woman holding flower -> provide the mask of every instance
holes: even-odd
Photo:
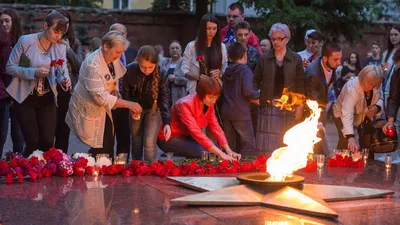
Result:
[[[210,76],[220,81],[221,81],[221,77],[227,67],[227,53],[225,45],[221,41],[220,26],[217,18],[211,14],[206,14],[201,19],[196,40],[193,41],[188,44],[185,49],[181,69],[186,78],[189,80],[187,84],[187,90],[190,94],[195,92],[197,83],[201,74]]]
[[[57,11],[53,10],[46,16],[43,25],[43,31],[38,33],[21,36],[11,52],[7,66],[7,72],[13,76],[11,83],[7,88],[7,92],[14,98],[16,115],[21,127],[26,143],[25,156],[29,156],[35,149],[48,150],[53,145],[56,121],[57,87],[57,82],[67,89],[69,89],[71,85],[68,72],[65,63],[61,66],[50,66],[52,60],[65,60],[66,56],[66,46],[57,43],[68,28],[68,22],[62,14]]]

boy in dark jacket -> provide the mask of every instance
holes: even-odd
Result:
[[[221,115],[222,116],[225,134],[229,145],[234,151],[243,155],[244,156],[250,156],[254,150],[255,144],[255,138],[253,132],[253,128],[250,111],[250,100],[255,100],[259,98],[260,93],[253,89],[253,72],[247,65],[246,47],[237,41],[229,46],[228,53],[231,63],[228,67],[223,76],[223,102]]]

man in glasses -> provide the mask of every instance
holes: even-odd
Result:
[[[234,29],[235,25],[240,22],[244,20],[245,16],[244,15],[244,7],[239,3],[232,3],[228,8],[227,17],[227,21],[228,25],[221,29],[221,40],[227,47],[231,44],[236,41]],[[259,54],[263,54],[262,53],[259,43],[259,40],[257,36],[252,32],[250,30],[250,35],[249,37],[248,44],[254,47],[258,50]]]

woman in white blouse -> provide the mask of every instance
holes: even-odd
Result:
[[[114,151],[114,139],[111,109],[116,108],[126,108],[135,113],[141,113],[142,109],[138,103],[124,100],[120,97],[118,87],[118,80],[126,73],[126,69],[122,64],[120,60],[121,55],[128,47],[130,43],[126,39],[120,32],[114,31],[109,31],[102,39],[102,44],[100,48],[89,55],[84,61],[80,69],[78,82],[76,85],[69,104],[69,109],[65,121],[80,140],[92,148],[88,151],[94,156],[99,153],[106,153],[113,157]]]
[[[68,27],[68,22],[64,16],[57,11],[53,10],[46,16],[43,25],[43,31],[38,33],[21,36],[11,52],[7,66],[7,72],[13,76],[11,83],[7,88],[7,92],[16,100],[15,110],[26,142],[25,156],[30,155],[34,150],[39,149],[45,151],[52,147],[54,139],[56,120],[57,88],[56,82],[60,83],[67,91],[70,88],[71,84],[65,61],[66,57],[66,46],[58,43],[62,36],[66,31]]]

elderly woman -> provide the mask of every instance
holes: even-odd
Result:
[[[130,44],[122,34],[116,31],[109,31],[102,39],[102,44],[100,48],[88,56],[82,64],[79,74],[79,79],[76,85],[69,104],[69,109],[65,120],[70,128],[80,140],[91,147],[90,153],[95,155],[99,153],[107,153],[112,157],[114,153],[114,138],[111,109],[116,108],[126,108],[135,113],[139,113],[143,110],[138,103],[124,100],[119,98],[118,81],[127,71],[119,60],[122,53],[127,49]]]
[[[357,150],[358,146],[354,133],[353,127],[357,127],[361,148],[370,148],[370,135],[372,132],[372,122],[374,118],[381,110],[383,106],[383,101],[380,97],[380,87],[383,78],[381,69],[374,65],[370,65],[363,68],[360,72],[358,76],[348,81],[344,86],[336,102],[333,107],[334,121],[339,134],[338,149],[345,149],[347,148],[353,151]]]
[[[217,80],[206,76],[201,76],[199,82],[196,87],[196,92],[180,99],[173,106],[171,112],[172,119],[171,124],[171,136],[166,136],[161,126],[158,137],[158,146],[165,152],[173,152],[177,155],[192,158],[200,158],[202,151],[208,151],[213,153],[225,160],[229,160],[240,159],[241,155],[232,151],[229,146],[226,138],[222,129],[218,123],[215,113],[214,108],[215,103],[221,92],[221,86]],[[209,137],[203,131],[207,126],[215,136],[219,145],[222,148],[217,147]],[[225,153],[220,149],[225,149]]]
[[[12,80],[6,90],[10,95],[16,101],[14,106],[16,116],[21,128],[26,144],[24,155],[28,156],[35,150],[40,149],[45,151],[53,146],[56,122],[57,88],[57,83],[67,90],[71,88],[71,83],[68,70],[64,62],[66,58],[66,46],[58,43],[62,36],[66,31],[68,27],[68,22],[62,14],[54,9],[46,15],[43,24],[43,28],[42,32],[21,36],[11,52],[7,65],[6,72],[12,75]]]
[[[161,71],[165,73],[168,78],[170,91],[171,91],[171,101],[173,105],[179,99],[187,95],[186,87],[187,83],[187,79],[182,72],[181,68],[183,59],[181,55],[182,55],[182,49],[180,43],[177,41],[172,41],[169,47],[169,51],[171,58],[166,58],[163,63],[161,67]]]
[[[255,70],[253,84],[254,88],[261,90],[259,102],[260,104],[256,141],[256,150],[261,151],[271,151],[282,146],[283,142],[283,137],[287,130],[295,124],[295,120],[300,120],[304,111],[302,106],[296,107],[294,112],[282,111],[272,105],[267,103],[274,99],[279,99],[284,88],[288,88],[288,90],[296,93],[305,94],[305,77],[301,57],[296,53],[287,47],[289,41],[291,36],[288,26],[280,23],[275,23],[271,28],[269,32],[270,39],[273,46],[273,50],[269,51],[261,56]]]

